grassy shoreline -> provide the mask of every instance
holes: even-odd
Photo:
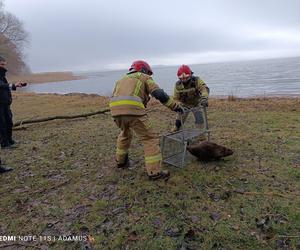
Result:
[[[212,131],[212,141],[228,146],[234,150],[234,155],[220,162],[201,163],[195,160],[182,170],[164,165],[173,174],[168,182],[150,182],[146,177],[143,165],[143,150],[135,136],[129,155],[135,164],[129,170],[121,171],[114,168],[115,141],[119,132],[109,114],[71,120],[60,120],[23,126],[23,130],[14,130],[14,136],[20,143],[18,148],[13,151],[1,151],[1,158],[16,169],[9,174],[0,176],[1,181],[0,230],[2,235],[75,235],[90,234],[95,238],[94,249],[277,249],[297,249],[300,245],[299,233],[300,229],[300,160],[299,156],[300,142],[300,98],[264,98],[235,100],[211,98],[208,112],[209,124]],[[95,95],[54,95],[26,93],[14,93],[13,111],[15,120],[29,119],[57,115],[73,115],[107,108],[109,98]],[[148,108],[151,121],[160,134],[167,132],[172,126],[176,115],[155,101],[151,101]],[[82,242],[28,242],[33,247],[47,246],[53,249],[80,249]],[[0,242],[0,246],[8,243]]]

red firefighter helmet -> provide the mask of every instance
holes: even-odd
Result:
[[[193,73],[189,67],[190,66],[185,65],[181,65],[178,70],[177,73],[178,78],[181,79],[181,80],[190,78]]]
[[[134,61],[129,69],[130,73],[131,72],[135,71],[144,73],[150,75],[154,74],[153,73],[151,68],[147,62],[140,60],[136,61]]]

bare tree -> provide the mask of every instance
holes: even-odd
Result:
[[[27,71],[28,69],[23,61],[24,55],[23,53],[25,45],[29,44],[28,43],[28,34],[25,30],[22,22],[18,20],[16,16],[4,10],[4,4],[3,0],[0,0],[0,53],[6,57],[9,62],[11,69],[9,69],[12,74],[16,74],[26,70]]]
[[[0,54],[5,57],[5,59],[9,62],[7,66],[9,74],[13,75],[17,75],[22,72],[26,72],[29,71],[27,67],[22,58],[22,55],[17,48],[15,44],[11,42],[4,36],[0,34]]]
[[[0,34],[4,35],[6,37],[12,42],[20,49],[22,49],[25,44],[26,44],[28,40],[28,34],[23,27],[23,25],[13,14],[4,12],[4,13],[0,19]]]

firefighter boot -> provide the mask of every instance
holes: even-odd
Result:
[[[170,172],[167,170],[162,170],[156,174],[152,175],[148,175],[148,176],[150,180],[154,180],[161,179],[168,180],[170,176]]]
[[[181,126],[181,120],[176,119],[178,120],[175,121],[175,125],[171,130],[171,132],[176,132],[180,130]]]
[[[127,153],[125,156],[125,161],[122,163],[117,162],[117,168],[119,168],[124,169],[129,168],[130,164],[129,163],[129,158]]]

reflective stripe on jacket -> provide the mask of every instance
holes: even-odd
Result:
[[[196,106],[199,102],[202,97],[208,98],[209,93],[209,89],[203,80],[198,77],[193,76],[185,85],[181,81],[177,81],[175,85],[174,94],[174,99],[179,101],[184,104],[188,106]]]
[[[125,115],[145,115],[146,113],[145,108],[150,98],[149,95],[155,90],[159,89],[159,87],[154,81],[151,76],[140,72],[136,72],[134,73],[130,73],[118,81],[116,82],[112,97],[109,104],[111,111],[112,116]]]

